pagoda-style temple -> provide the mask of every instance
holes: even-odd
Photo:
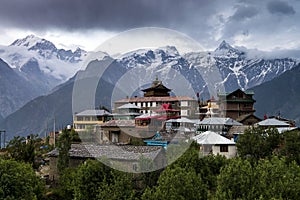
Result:
[[[160,82],[158,79],[158,77],[156,77],[156,78],[152,83],[151,87],[142,90],[144,93],[144,97],[166,97],[170,96],[170,91],[172,90],[168,88],[163,85],[161,80]]]

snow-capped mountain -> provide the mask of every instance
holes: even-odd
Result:
[[[141,88],[148,87],[157,75],[167,87],[171,88],[174,95],[188,95],[196,98],[196,93],[200,93],[203,99],[208,98],[221,90],[232,91],[238,88],[247,89],[271,80],[285,72],[293,68],[299,63],[296,59],[290,58],[266,58],[249,56],[247,51],[235,48],[223,41],[215,51],[209,52],[192,52],[184,54],[180,54],[175,47],[170,46],[153,49],[142,49],[130,52],[119,56],[115,59],[106,54],[102,53],[92,55],[89,60],[92,60],[86,68],[78,73],[82,78],[91,79],[97,79],[99,82],[98,89],[95,96],[97,105],[112,105],[112,101],[129,96],[137,95]],[[4,55],[9,64],[20,74],[34,74],[37,78],[45,75],[50,76],[62,81],[69,74],[75,73],[80,62],[75,61],[84,58],[85,54],[79,50],[71,53],[67,51],[59,50],[49,43],[43,40],[31,40],[33,39],[16,40],[12,45],[0,51],[0,57]],[[53,114],[57,115],[56,117],[57,123],[62,124],[70,123],[72,119],[72,89],[74,82],[75,76],[67,82],[57,87],[53,92],[46,96],[32,100],[18,111],[7,117],[1,125],[7,129],[17,133],[24,131],[39,133],[53,118]],[[20,122],[14,119],[22,119],[27,115],[36,116],[36,119],[29,119],[41,122],[37,124],[27,120]],[[103,69],[103,74],[99,80],[97,76],[99,69]],[[92,108],[96,105],[84,105],[88,109]],[[48,110],[56,112],[49,116]],[[89,84],[85,90],[91,89]],[[12,51],[16,47],[19,51]],[[55,101],[58,97],[62,101]],[[42,81],[40,78],[34,82]],[[90,84],[90,80],[85,83]],[[68,70],[73,73],[67,73]],[[30,80],[34,79],[30,76]]]
[[[59,49],[51,42],[33,35],[30,35],[22,39],[18,39],[8,46],[0,46],[0,58],[12,68],[14,72],[18,74],[22,79],[26,80],[34,91],[27,91],[28,97],[20,96],[18,98],[18,93],[14,93],[14,98],[7,97],[12,101],[13,106],[9,108],[0,108],[0,112],[4,117],[19,108],[28,101],[36,97],[47,94],[49,92],[55,87],[65,82],[70,78],[74,76],[77,71],[83,68],[82,64],[89,59],[89,55],[96,52],[87,52],[79,48],[74,51],[69,50]],[[100,59],[106,56],[107,54],[101,52],[97,52],[98,59]]]
[[[18,39],[13,42],[10,46],[13,46],[26,47],[26,49],[30,51],[34,51],[38,52],[39,55],[45,58],[50,59],[54,57],[58,58],[60,60],[64,61],[68,61],[72,63],[77,63],[81,61],[82,60],[82,56],[86,56],[87,52],[86,51],[79,48],[79,46],[73,53],[71,50],[57,49],[55,45],[51,42],[47,40],[37,37],[33,35],[30,35],[22,39]]]
[[[33,35],[30,35],[22,39],[18,39],[14,41],[11,45],[7,46],[0,46],[0,57],[4,59],[12,68],[15,68],[22,72],[22,67],[28,62],[33,59],[37,62],[41,71],[47,76],[56,79],[56,85],[61,83],[65,81],[76,73],[81,66],[80,61],[84,60],[87,56],[87,52],[79,48],[73,52],[71,50],[57,49],[55,45],[51,42],[40,38]]]
[[[204,98],[208,98],[209,96],[216,95],[217,91],[232,91],[238,88],[244,89],[248,89],[270,80],[280,75],[284,72],[293,68],[299,62],[295,59],[289,58],[283,58],[269,59],[248,57],[247,52],[235,48],[224,41],[212,52],[192,52],[182,55],[177,50],[175,47],[169,46],[151,50],[143,49],[128,53],[120,57],[117,61],[125,69],[133,72],[130,77],[134,77],[132,80],[145,82],[145,78],[149,83],[158,75],[165,83],[170,88],[176,89],[177,95],[191,95],[191,92],[196,93],[202,93]],[[137,86],[131,80],[131,85],[127,84],[128,88]],[[119,80],[107,80],[114,84]],[[106,77],[112,77],[112,74],[107,74]],[[182,84],[186,82],[188,84]]]
[[[287,58],[279,58],[271,59],[257,58],[249,57],[246,52],[234,48],[224,41],[220,45],[216,50],[212,52],[200,53],[189,53],[183,56],[186,59],[194,66],[205,75],[207,71],[211,70],[215,70],[213,74],[217,74],[216,70],[218,71],[222,80],[220,81],[216,81],[216,89],[218,85],[224,85],[226,91],[231,91],[238,88],[247,89],[259,85],[276,77],[280,75],[284,72],[291,69],[296,66],[299,61],[295,59],[286,57]],[[208,80],[213,77],[204,77],[205,80]]]
[[[0,112],[1,110],[0,116],[6,117],[8,115],[18,109],[22,105],[39,95],[37,88],[17,73],[6,63],[1,59],[0,60]]]

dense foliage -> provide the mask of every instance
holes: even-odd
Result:
[[[37,176],[36,176],[34,171],[30,165],[12,160],[8,160],[0,159],[0,199],[12,200],[17,199],[23,199],[28,200],[41,199],[43,195],[45,186]]]
[[[30,148],[31,143],[24,143],[22,138],[15,138],[9,146],[9,155],[18,161],[6,160],[0,160],[0,199],[63,199],[67,200],[94,199],[219,199],[297,199],[300,195],[300,148],[300,131],[296,130],[280,134],[274,129],[251,128],[239,137],[237,145],[239,157],[231,159],[215,155],[204,156],[199,153],[199,146],[195,143],[189,144],[189,148],[178,148],[176,144],[169,146],[166,153],[169,164],[165,169],[150,172],[154,166],[151,160],[141,157],[139,164],[141,169],[148,172],[133,174],[117,171],[96,160],[88,160],[76,168],[69,168],[64,159],[65,166],[61,172],[58,184],[47,190],[47,194],[43,191],[44,185],[35,174],[31,166],[32,157],[28,156],[28,152],[37,152]],[[65,130],[61,135],[59,147],[67,153],[73,136],[71,131]]]
[[[284,159],[280,159],[274,156],[269,160],[261,160],[256,164],[252,165],[248,160],[244,160],[240,158],[234,159],[225,167],[221,171],[220,175],[218,177],[218,186],[216,195],[217,199],[298,199],[300,195],[300,167],[294,162],[287,164]]]
[[[250,158],[255,161],[264,158],[271,156],[276,149],[279,148],[282,136],[278,133],[277,129],[250,128],[246,130],[245,130],[244,134],[239,135],[237,146],[238,152],[240,157],[246,158],[246,157]]]
[[[80,142],[81,141],[77,132],[73,129],[69,130],[66,128],[65,128],[60,135],[58,139],[57,147],[58,151],[58,160],[57,167],[60,174],[68,167],[69,167],[69,160],[70,154],[69,156],[69,151],[71,148],[71,143],[78,142]]]
[[[7,147],[8,157],[13,159],[17,161],[21,161],[29,164],[33,166],[33,168],[37,169],[41,163],[41,159],[43,158],[43,154],[48,150],[40,147],[44,147],[47,145],[47,149],[51,149],[48,144],[43,144],[42,139],[40,138],[36,135],[31,134],[27,139],[25,137],[15,136],[9,143]]]

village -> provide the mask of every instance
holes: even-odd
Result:
[[[17,184],[16,188],[24,188],[23,183],[27,185],[28,196],[39,199],[174,199],[170,197],[182,197],[182,199],[258,199],[282,198],[290,199],[299,196],[300,158],[299,150],[300,132],[294,121],[278,115],[274,116],[263,115],[263,119],[255,115],[255,100],[253,91],[244,91],[240,89],[226,93],[220,93],[205,101],[187,96],[171,96],[172,89],[168,88],[156,77],[151,86],[142,89],[143,96],[126,97],[115,101],[112,112],[105,108],[84,110],[73,115],[73,125],[66,125],[62,130],[50,132],[45,138],[31,134],[26,137],[16,136],[0,151],[0,173],[10,175],[12,179],[5,179],[4,189],[4,197],[12,192],[5,185],[13,185]],[[24,196],[23,190],[16,190],[14,196]],[[18,177],[19,172],[24,175]],[[292,185],[287,187],[282,185]]]
[[[139,165],[139,160],[142,156],[154,162],[156,167],[151,170],[163,169],[169,163],[166,159],[165,151],[169,145],[179,145],[184,141],[195,141],[200,145],[199,154],[204,155],[219,155],[231,158],[238,156],[236,145],[239,135],[244,133],[245,130],[252,127],[260,127],[264,129],[271,128],[277,129],[279,133],[292,130],[297,129],[293,120],[286,119],[280,116],[265,116],[261,119],[255,115],[253,92],[249,91],[243,91],[239,89],[229,93],[218,93],[217,98],[213,97],[206,101],[202,101],[186,96],[170,96],[171,90],[163,85],[162,81],[157,78],[152,83],[151,87],[143,89],[144,96],[120,99],[114,102],[114,108],[112,112],[102,109],[85,110],[81,112],[74,114],[72,127],[78,134],[81,140],[81,143],[72,144],[70,151],[70,166],[75,167],[79,165],[88,159],[99,159],[104,157],[110,160],[108,165],[119,170],[134,173],[138,173],[142,171]],[[50,167],[49,178],[53,181],[57,180],[59,173],[57,167],[58,150],[55,149],[48,154],[50,161]],[[60,133],[56,131],[56,134],[50,133],[50,144],[55,144],[58,139]]]

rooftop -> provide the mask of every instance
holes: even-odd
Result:
[[[262,121],[255,124],[255,125],[264,126],[276,126],[287,127],[291,126],[289,124],[282,121],[278,120],[274,118],[269,118],[267,119]]]
[[[206,131],[206,132],[200,134],[193,137],[192,139],[196,140],[198,144],[209,144],[213,145],[220,144],[230,144],[234,145],[235,143],[235,142],[228,139],[214,132],[210,131]]]
[[[135,105],[131,103],[126,103],[128,104],[125,104],[117,108],[118,109],[140,109],[140,107]]]
[[[249,95],[254,95],[254,91],[250,90],[243,91],[239,89],[236,90],[231,92],[220,92],[219,91],[218,96],[227,96],[240,90],[241,91],[246,94]]]
[[[117,103],[127,103],[132,102],[130,103],[141,102],[164,102],[181,101],[194,101],[196,100],[192,98],[187,96],[168,96],[164,97],[137,97],[121,99],[114,102]]]
[[[230,118],[214,117],[210,117],[212,118],[205,118],[197,124],[204,125],[226,125],[231,126],[236,125],[234,126],[239,126],[244,125]]]
[[[135,120],[111,120],[109,121],[108,121],[100,125],[102,127],[134,127],[135,125]]]
[[[105,110],[94,110],[90,109],[92,110],[86,110],[76,114],[74,115],[78,116],[108,116],[112,115],[111,113]]]
[[[162,149],[161,147],[149,146],[132,146],[126,145],[122,146],[112,145],[87,144],[72,144],[69,153],[70,153],[70,157],[77,158],[98,158],[105,157],[109,159],[120,160],[139,160],[141,156],[151,159],[154,159],[159,153]],[[49,156],[54,156],[54,157],[58,156],[58,151],[59,150],[55,149],[48,153]]]

